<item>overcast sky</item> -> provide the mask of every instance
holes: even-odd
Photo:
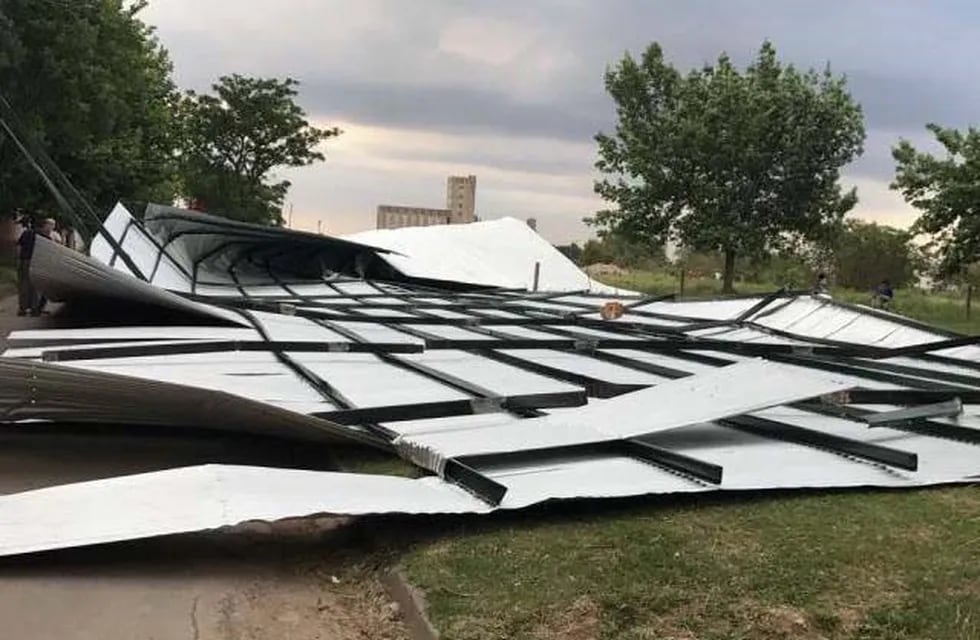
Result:
[[[538,218],[540,231],[556,244],[589,237],[581,219],[603,206],[592,192],[595,132],[612,128],[614,107],[603,91],[603,71],[628,51],[640,53],[650,41],[659,41],[672,62],[686,68],[714,60],[724,50],[742,65],[754,55],[763,39],[771,39],[783,59],[805,67],[831,65],[836,72],[848,74],[852,92],[864,107],[868,135],[864,157],[845,170],[846,183],[857,185],[861,201],[853,215],[897,225],[907,225],[915,214],[887,186],[894,168],[889,149],[900,136],[925,145],[924,124],[930,121],[960,127],[980,122],[980,4],[970,0],[890,1],[826,0],[821,2],[728,0],[277,0],[153,0],[143,15],[172,55],[178,83],[184,88],[205,89],[223,73],[298,78],[302,83],[300,101],[316,123],[340,126],[346,133],[326,144],[327,162],[284,174],[293,181],[294,227],[314,230],[321,219],[325,231],[338,234],[373,228],[378,203],[443,207],[447,174],[477,174],[477,214],[484,219],[506,216]]]

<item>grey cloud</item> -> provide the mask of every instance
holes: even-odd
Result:
[[[349,54],[333,60],[309,55],[310,43],[292,43],[303,55],[290,58],[288,33],[269,34],[270,42],[232,48],[234,35],[216,30],[218,44],[174,25],[161,30],[188,82],[199,86],[205,79],[235,70],[298,75],[305,80],[303,99],[312,112],[337,114],[370,124],[461,132],[497,132],[503,135],[528,135],[585,141],[612,122],[613,109],[602,88],[602,71],[628,50],[637,53],[651,41],[660,41],[672,61],[685,68],[713,60],[724,49],[741,63],[750,59],[763,39],[773,39],[784,58],[803,66],[822,66],[826,60],[850,76],[853,93],[864,105],[869,129],[913,130],[931,119],[959,126],[972,120],[980,107],[980,91],[970,79],[973,63],[969,55],[949,56],[950,50],[964,41],[978,21],[979,10],[963,3],[890,2],[886,11],[881,4],[832,1],[818,4],[774,4],[755,0],[736,3],[692,0],[683,3],[642,0],[511,2],[464,2],[372,3],[390,9],[385,15],[399,27],[353,43]],[[516,99],[508,87],[508,74],[437,52],[439,30],[458,17],[508,19],[532,25],[573,53],[580,64],[540,79],[549,88],[532,103]],[[327,17],[297,13],[295,20],[315,20]],[[378,81],[379,77],[393,75],[398,81]],[[875,29],[858,28],[862,24],[875,24]],[[222,50],[235,57],[221,59]]]
[[[460,148],[438,149],[421,148],[415,149],[397,149],[386,152],[386,157],[391,160],[404,161],[435,162],[473,167],[505,167],[510,171],[528,174],[559,176],[588,176],[592,170],[595,159],[595,146],[589,146],[587,151],[567,153],[540,154],[540,147],[536,153],[523,153],[520,141],[514,141],[514,148],[505,152],[483,150],[476,144]]]
[[[300,77],[302,103],[311,113],[359,124],[477,136],[494,135],[514,140],[515,154],[501,154],[472,145],[463,151],[444,150],[392,151],[404,158],[491,165],[502,169],[571,175],[589,170],[594,155],[561,149],[553,160],[519,153],[522,137],[589,143],[597,131],[611,128],[615,111],[602,86],[603,71],[627,50],[638,54],[650,41],[659,41],[674,64],[687,68],[713,60],[725,50],[741,65],[750,60],[764,39],[772,40],[783,59],[802,67],[821,67],[828,60],[837,73],[847,73],[852,93],[863,104],[869,136],[864,157],[847,169],[849,177],[888,182],[894,170],[889,148],[902,136],[925,141],[923,125],[930,120],[958,128],[980,120],[980,86],[975,80],[976,33],[980,32],[980,4],[966,0],[891,0],[884,2],[833,0],[817,3],[786,3],[769,0],[606,0],[428,0],[424,3],[399,0],[365,0],[354,9],[345,1],[283,0],[284,7],[269,14],[268,27],[242,33],[240,16],[260,16],[269,8],[256,0],[208,0],[209,11],[228,11],[228,21],[195,21],[193,15],[180,15],[176,6],[192,7],[189,0],[158,0],[147,15],[161,17],[160,38],[172,51],[180,81],[198,88],[219,75],[232,72]],[[493,18],[535,28],[548,51],[567,52],[575,64],[537,67],[525,56],[499,67],[438,50],[440,34],[457,18]],[[307,36],[317,28],[323,24],[321,40]],[[359,20],[350,20],[351,11],[362,11]]]
[[[542,104],[523,102],[501,92],[457,87],[336,82],[329,79],[307,79],[301,88],[303,104],[314,114],[327,114],[370,125],[411,128],[456,133],[494,133],[512,136],[548,137],[579,142],[589,142],[599,129],[611,123],[612,106],[601,94],[585,93]]]
[[[980,91],[975,83],[956,83],[940,78],[887,75],[859,71],[848,74],[849,85],[854,96],[862,105],[869,127],[894,131],[912,132],[921,129],[929,122],[937,122],[946,126],[963,127],[976,122],[980,111]]]

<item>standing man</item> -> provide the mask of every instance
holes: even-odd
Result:
[[[813,290],[814,295],[829,295],[829,288],[826,274],[822,272],[819,273],[815,284]]]
[[[29,311],[32,316],[40,315],[46,302],[43,296],[39,296],[30,279],[30,266],[36,243],[37,234],[49,239],[54,229],[55,223],[53,219],[45,218],[37,228],[26,228],[17,240],[17,269],[19,298],[18,303],[18,316],[25,316]]]
[[[877,287],[875,293],[875,299],[877,304],[872,306],[877,306],[883,309],[889,309],[894,298],[894,291],[888,279],[884,279]]]

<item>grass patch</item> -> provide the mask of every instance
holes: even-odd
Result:
[[[365,446],[334,446],[331,453],[339,468],[345,472],[408,477],[420,477],[425,474],[421,469],[392,454]]]
[[[722,497],[675,506],[651,506],[560,519],[511,517],[500,523],[473,520],[413,549],[402,560],[409,578],[427,593],[432,620],[450,639],[490,638],[872,638],[980,638],[980,488],[964,487],[912,492],[848,493],[786,496],[735,503]]]

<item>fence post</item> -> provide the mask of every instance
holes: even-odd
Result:
[[[533,291],[537,292],[539,288],[540,269],[541,263],[539,262],[535,262],[534,270],[533,285]]]
[[[967,320],[971,320],[971,311],[972,299],[973,287],[972,283],[968,285],[967,291],[966,306],[966,316]]]

